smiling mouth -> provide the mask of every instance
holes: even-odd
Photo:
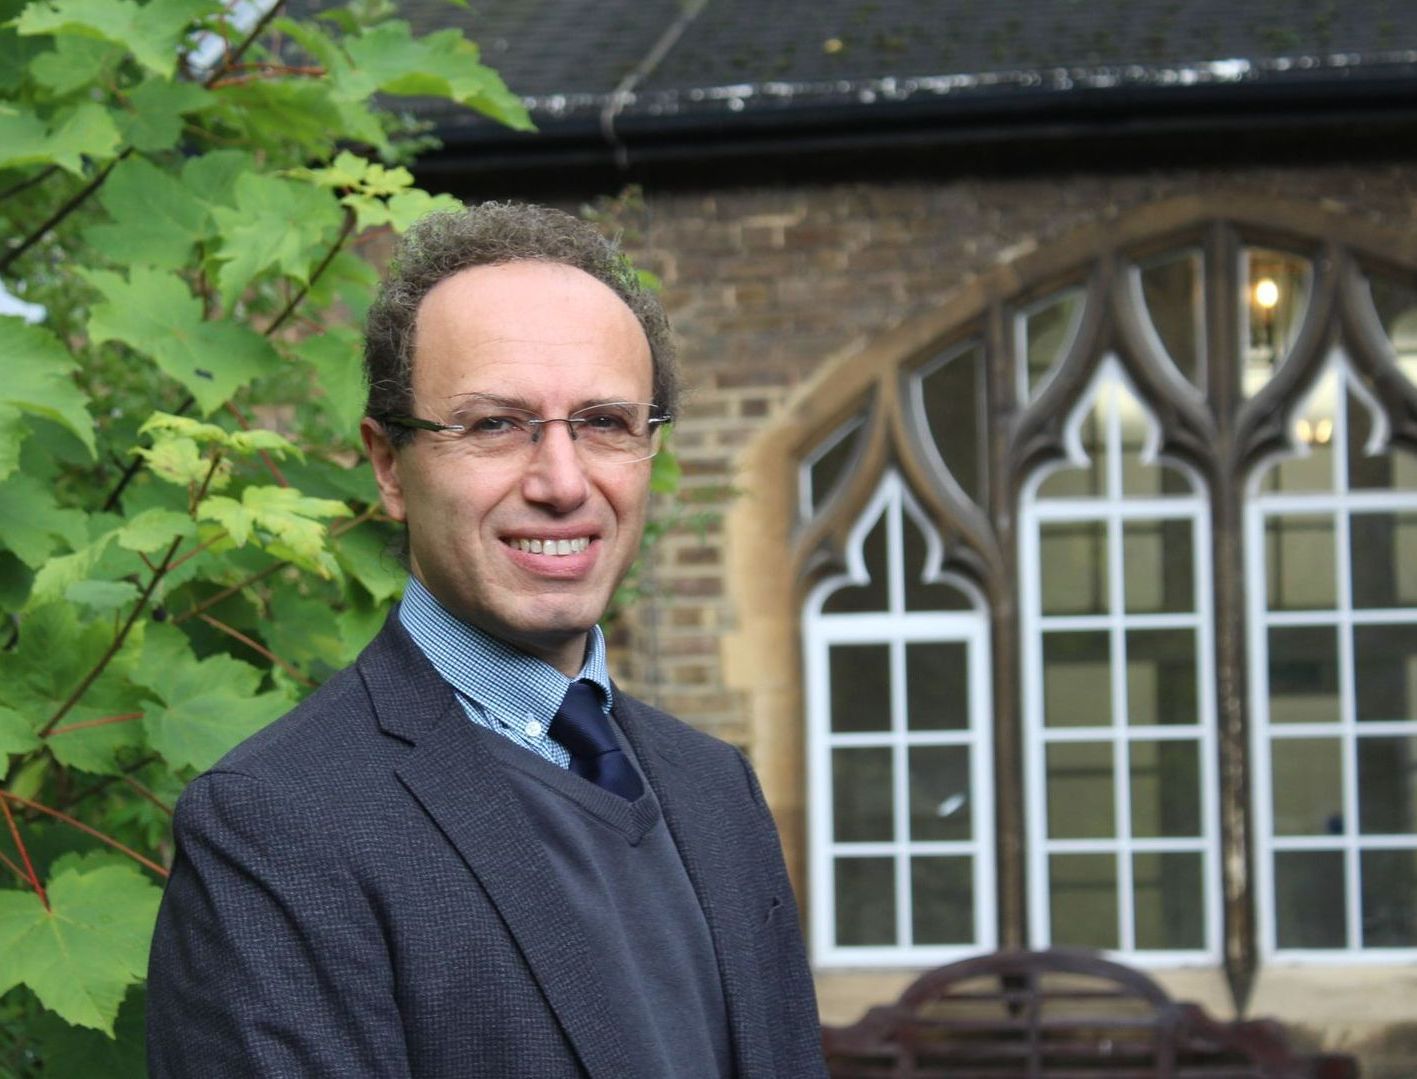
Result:
[[[529,553],[556,556],[563,556],[581,553],[587,549],[591,541],[589,537],[578,537],[573,539],[534,539],[518,538],[506,540],[507,544],[515,549]]]

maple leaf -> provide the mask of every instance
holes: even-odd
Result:
[[[187,263],[194,245],[206,235],[210,222],[210,210],[188,186],[141,157],[133,157],[116,166],[102,189],[98,199],[112,221],[87,228],[84,238],[98,251],[118,264],[141,264],[175,271]]]
[[[13,317],[0,317],[0,355],[7,358],[5,377],[0,380],[0,402],[24,412],[57,422],[74,434],[91,454],[95,454],[94,421],[88,410],[88,398],[73,380],[72,375],[77,365],[67,349],[50,331]],[[0,479],[8,473],[0,469]]]
[[[180,37],[194,19],[217,10],[219,5],[213,0],[152,0],[142,5],[126,0],[35,0],[24,9],[14,24],[19,34],[77,35],[105,40],[123,46],[140,64],[159,75],[171,76],[175,68]]]
[[[204,414],[210,414],[249,382],[275,369],[278,359],[268,341],[249,327],[228,321],[204,321],[201,300],[192,295],[180,277],[151,266],[133,266],[127,277],[109,271],[80,271],[104,296],[106,302],[95,304],[90,313],[89,332],[95,344],[116,340],[152,357],[159,367],[191,393]]]
[[[207,769],[235,745],[283,713],[290,705],[290,699],[282,692],[257,693],[263,676],[261,670],[225,654],[218,654],[199,661],[191,652],[184,634],[170,626],[151,626],[145,644],[143,669],[134,672],[134,680],[155,695],[160,703],[145,706],[143,724],[150,745],[174,766]]]
[[[102,865],[94,869],[68,868],[56,874],[46,886],[50,907],[47,911],[36,893],[11,890],[0,891],[0,952],[6,959],[0,970],[0,996],[18,984],[26,984],[45,1006],[70,1023],[112,1033],[114,1021],[128,987],[141,979],[145,973],[149,943],[162,891],[136,869],[118,865]]]
[[[253,173],[241,176],[235,184],[235,207],[215,207],[212,213],[223,234],[223,244],[216,257],[223,265],[219,275],[223,300],[229,308],[256,276],[272,267],[304,284],[311,266],[326,253],[329,236],[342,222],[336,199],[311,184]]]

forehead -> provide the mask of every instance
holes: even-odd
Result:
[[[653,381],[649,344],[635,314],[609,287],[579,269],[555,263],[524,261],[465,269],[439,283],[424,298],[416,314],[412,377],[418,392],[441,394],[496,391],[533,393],[549,388],[581,389],[596,395],[630,395],[645,400]]]

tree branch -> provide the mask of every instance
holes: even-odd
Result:
[[[4,790],[0,790],[0,805],[7,799],[17,804],[52,817],[106,844],[164,878],[169,876],[168,870],[128,847],[121,842],[61,811]],[[8,807],[5,814],[9,816]]]
[[[309,280],[300,289],[265,330],[263,335],[270,338],[294,312],[308,295],[311,289],[327,269],[353,232],[357,219],[352,207],[344,206],[344,221],[339,235],[321,261],[309,276]]]
[[[126,621],[104,653],[80,683],[38,733],[39,737],[47,737],[90,687],[121,648],[133,626],[144,610],[162,576],[167,572],[168,566],[182,540],[180,536],[173,540],[159,566],[140,595]]]
[[[313,681],[288,662],[268,649],[257,641],[236,629],[206,614],[201,614],[196,617],[218,631],[244,644],[271,662],[279,666],[295,679],[305,685],[313,688],[318,686],[317,682]]]
[[[203,83],[204,87],[209,89],[235,67],[239,63],[241,58],[260,36],[284,5],[284,0],[277,0],[261,17],[243,41],[234,49],[229,51],[223,61],[208,77]]]
[[[146,800],[157,807],[169,817],[173,816],[173,808],[164,802],[152,791],[129,775],[125,775],[122,779],[125,784]]]
[[[106,180],[115,167],[134,152],[129,146],[110,162],[87,184],[72,196],[32,232],[17,246],[0,257],[0,273],[4,272],[49,232],[86,201]]]
[[[3,201],[20,193],[42,182],[59,170],[59,165],[51,164],[33,176],[17,183],[0,193],[0,201]]]
[[[0,810],[2,810],[11,835],[23,863],[28,882],[40,899],[46,911],[52,910],[45,891],[35,871],[26,846],[23,841],[9,806],[4,800],[0,798]],[[15,797],[7,792],[0,791],[0,795]]]
[[[53,737],[58,735],[80,730],[121,723],[143,718],[145,713],[140,711],[98,718],[57,727],[50,731],[47,737]]]

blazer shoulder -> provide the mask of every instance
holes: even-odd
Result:
[[[324,755],[348,740],[352,729],[373,728],[373,710],[368,693],[355,667],[351,666],[336,673],[314,692],[289,711],[240,743],[221,758],[210,771],[235,772],[277,778],[292,762],[315,754]]]

